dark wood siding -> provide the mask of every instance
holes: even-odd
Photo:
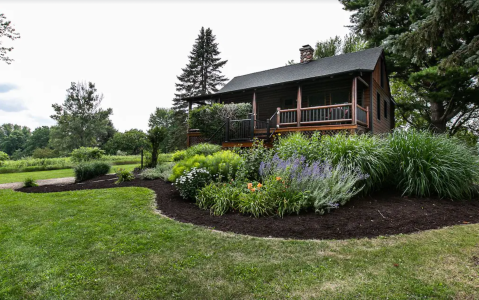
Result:
[[[386,76],[385,71],[381,72],[381,68],[384,68],[383,58],[381,57],[378,61],[376,65],[375,69],[372,74],[373,78],[372,83],[373,81],[372,91],[373,89],[373,103],[372,107],[373,111],[373,133],[386,133],[391,131],[393,127],[395,122],[394,117],[394,106],[391,101],[391,96],[389,92],[388,80],[385,78],[383,79],[384,89],[381,85],[381,73]],[[388,109],[387,119],[385,116],[384,111],[384,105],[386,101]],[[378,93],[380,96],[381,102],[379,109],[377,105],[378,104],[377,97]],[[378,119],[378,114],[380,114],[380,119]]]

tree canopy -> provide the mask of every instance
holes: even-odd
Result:
[[[55,148],[64,153],[69,152],[80,147],[95,147],[100,146],[105,143],[115,132],[110,116],[112,115],[112,108],[105,109],[101,108],[101,104],[103,96],[98,94],[94,83],[76,83],[72,82],[70,87],[67,91],[67,96],[63,104],[52,104],[55,114],[50,117],[56,121],[58,125],[51,127],[51,143]]]
[[[16,32],[11,23],[11,21],[8,21],[3,13],[0,13],[0,61],[4,61],[5,63],[9,64],[14,60],[7,56],[7,53],[12,51],[15,48],[11,47],[6,47],[2,46],[2,38],[5,37],[11,40],[14,40],[20,38],[20,34]]]
[[[476,1],[464,0],[451,1],[447,0],[403,0],[397,1],[375,0],[340,0],[348,11],[354,12],[351,17],[352,27],[355,33],[365,38],[369,46],[381,46],[385,48],[388,69],[395,79],[395,84],[401,84],[400,91],[409,93],[393,94],[402,116],[406,116],[406,121],[411,121],[407,116],[416,118],[416,124],[427,124],[427,128],[437,132],[448,132],[453,134],[465,128],[471,130],[475,128],[475,119],[479,112],[478,73],[479,29],[479,6]]]
[[[10,157],[17,151],[21,152],[25,149],[27,141],[31,134],[30,128],[15,124],[7,123],[0,126],[0,151],[7,153]]]

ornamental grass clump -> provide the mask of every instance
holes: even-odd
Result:
[[[92,162],[88,163],[81,163],[77,165],[74,169],[75,177],[76,181],[79,182],[94,178],[100,176],[105,175],[109,172],[111,168],[110,164],[103,162]]]
[[[475,192],[474,184],[479,181],[479,167],[477,155],[469,148],[457,139],[444,135],[437,135],[424,131],[409,130],[405,131],[398,130],[388,136],[388,141],[395,157],[393,170],[395,182],[398,188],[403,194],[423,197],[433,195],[437,195],[443,198],[459,199],[470,198]]]
[[[370,192],[379,189],[385,181],[389,180],[393,165],[394,157],[393,152],[387,140],[376,136],[366,134],[360,135],[350,135],[340,134],[329,136],[328,135],[322,136],[316,133],[311,139],[315,149],[317,149],[317,157],[330,162],[335,166],[339,165],[347,169],[356,169],[369,176],[364,182],[364,192]]]

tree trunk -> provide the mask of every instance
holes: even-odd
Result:
[[[446,128],[447,121],[445,117],[444,118],[445,111],[444,107],[441,103],[435,102],[430,102],[431,104],[430,110],[431,114],[431,123],[432,127],[431,130],[437,133],[443,133],[446,131],[447,127]]]

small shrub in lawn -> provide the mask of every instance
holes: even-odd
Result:
[[[202,168],[192,168],[191,170],[183,175],[176,179],[175,184],[179,191],[181,196],[185,199],[195,199],[197,192],[212,180],[212,176],[206,169]]]
[[[96,147],[81,147],[77,149],[76,149],[71,152],[71,160],[74,162],[85,162],[102,158],[102,157],[105,153],[105,151],[100,149]]]
[[[211,155],[222,150],[220,145],[211,144],[207,143],[201,143],[191,147],[186,150],[186,154],[185,158],[189,158],[194,156],[197,155],[204,155],[206,156]]]
[[[111,167],[110,164],[103,162],[85,162],[77,165],[74,169],[75,177],[77,182],[79,182],[94,178],[100,176],[105,175],[109,172]]]
[[[118,184],[127,181],[131,181],[136,178],[135,177],[132,172],[126,170],[121,168],[118,169],[114,171],[117,171],[115,172],[118,178],[115,184]]]
[[[34,179],[29,177],[27,178],[25,178],[24,183],[24,187],[34,187],[38,186],[38,185]]]
[[[237,154],[230,151],[221,151],[208,156],[200,155],[196,155],[190,158],[181,161],[175,165],[169,178],[169,181],[174,182],[181,176],[194,168],[204,168],[210,173],[212,177],[221,179],[234,178],[238,169],[242,162],[242,158]]]
[[[412,130],[404,131],[398,130],[388,136],[388,140],[395,156],[394,177],[397,186],[404,194],[424,197],[436,194],[441,197],[445,197],[453,199],[469,198],[475,191],[474,185],[479,179],[479,171],[478,158],[471,149],[458,140],[444,135],[435,135],[429,132]]]
[[[9,159],[9,157],[7,153],[0,151],[0,166],[2,166],[3,162]]]
[[[174,151],[172,158],[173,161],[180,161],[186,158],[186,150],[179,150],[175,152]]]

